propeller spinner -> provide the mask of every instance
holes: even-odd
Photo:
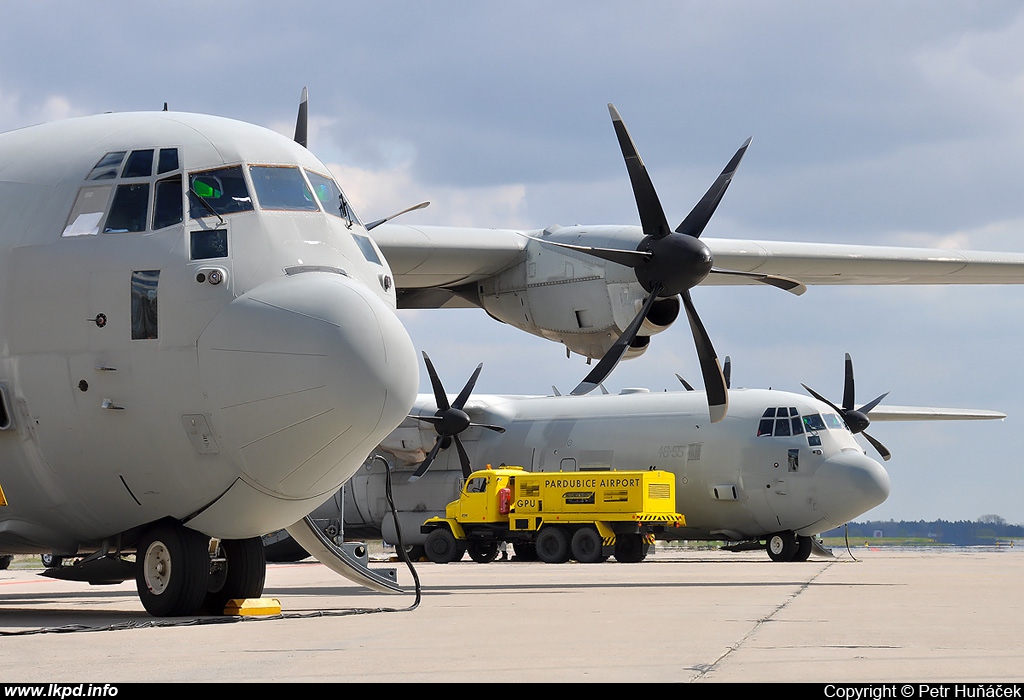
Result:
[[[464,477],[468,478],[472,472],[470,460],[458,435],[470,427],[480,427],[501,433],[506,429],[500,426],[472,422],[467,413],[463,410],[482,370],[483,364],[479,364],[454,402],[450,403],[434,367],[427,354],[422,352],[430,379],[437,407],[434,416],[426,416],[410,415],[409,418],[432,424],[438,436],[433,446],[424,460],[408,480],[414,483],[424,475],[440,450],[448,448],[454,442],[458,452]]]
[[[842,408],[836,406],[806,385],[801,384],[813,397],[829,405],[841,416],[852,433],[863,435],[886,462],[891,458],[891,453],[882,443],[865,432],[870,423],[869,414],[888,393],[887,392],[855,410],[855,386],[852,359],[849,353],[845,353],[845,376],[843,400]]]

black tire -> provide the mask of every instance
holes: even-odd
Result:
[[[546,563],[564,563],[570,559],[570,547],[568,538],[563,529],[557,527],[545,526],[540,531],[535,542],[538,559]]]
[[[8,569],[13,559],[13,555],[0,555],[0,570],[4,570]]]
[[[621,563],[639,563],[646,557],[650,547],[649,543],[645,542],[643,536],[637,533],[618,534],[616,540],[614,554],[616,560]]]
[[[472,560],[478,563],[491,563],[497,558],[498,552],[498,543],[495,541],[474,540],[467,543],[467,550]]]
[[[210,568],[209,549],[209,537],[175,523],[158,523],[146,529],[137,545],[136,564],[136,580],[139,596],[145,609],[153,616],[184,616],[197,614],[201,611],[207,592]]]
[[[228,601],[234,599],[259,598],[262,594],[265,582],[266,570],[266,555],[261,536],[242,540],[221,540],[220,551],[226,561],[214,565],[208,580],[208,588],[203,607],[208,614],[222,615]]]
[[[811,536],[797,536],[797,548],[792,561],[800,562],[807,561],[811,553],[813,544],[813,540]]]
[[[451,531],[445,528],[436,528],[428,534],[424,544],[425,554],[432,563],[444,564],[461,559],[464,549],[459,544]]]
[[[779,562],[788,562],[793,560],[798,548],[797,540],[795,534],[791,531],[784,531],[770,535],[766,543],[766,549],[770,558],[774,561]]]
[[[597,563],[602,561],[603,539],[595,528],[587,526],[579,529],[574,533],[571,542],[571,549],[573,558],[582,563]]]
[[[41,554],[41,564],[46,568],[56,568],[61,566],[63,561],[62,557],[54,555],[51,553]]]
[[[426,557],[426,553],[424,545],[405,545],[405,551],[409,560],[416,563]]]
[[[534,562],[538,560],[537,552],[535,544],[531,542],[514,542],[512,546],[515,557],[518,561],[525,561]]]

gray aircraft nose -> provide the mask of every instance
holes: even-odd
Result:
[[[885,501],[890,492],[890,480],[888,474],[881,464],[859,452],[847,451],[830,456],[814,473],[818,504],[832,523],[839,525],[850,521]]]
[[[200,371],[212,418],[212,429],[223,449],[238,463],[244,482],[273,497],[300,501],[333,491],[349,478],[372,450],[407,415],[418,389],[417,359],[410,338],[393,311],[371,291],[344,275],[327,272],[310,272],[268,281],[231,302],[201,335],[199,342]]]

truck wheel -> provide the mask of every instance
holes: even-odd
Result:
[[[649,550],[649,544],[645,542],[640,534],[633,533],[617,535],[616,540],[614,555],[617,561],[624,563],[637,563],[643,561]]]
[[[492,562],[496,559],[498,552],[498,543],[495,541],[471,541],[467,543],[467,549],[470,556],[473,561],[484,564]]]
[[[7,570],[10,564],[13,559],[13,555],[0,555],[0,570]]]
[[[529,542],[514,542],[512,546],[514,554],[517,560],[534,562],[538,560],[537,552],[535,543]]]
[[[461,558],[460,548],[456,539],[451,531],[443,528],[437,528],[430,532],[425,541],[424,546],[427,558],[433,563],[444,564]]]
[[[568,538],[562,529],[555,527],[548,526],[541,529],[536,541],[536,547],[538,558],[544,563],[563,563],[569,560],[570,552]]]
[[[572,554],[573,558],[582,563],[596,563],[602,561],[602,556],[603,539],[596,530],[591,527],[583,527],[576,531],[572,538],[571,545]]]

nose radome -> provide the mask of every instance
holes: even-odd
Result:
[[[223,449],[238,460],[244,479],[260,490],[285,499],[305,499],[335,490],[350,477],[377,444],[406,417],[418,390],[418,366],[411,340],[395,314],[376,295],[348,277],[330,272],[310,272],[268,281],[228,304],[198,339],[200,371],[212,415],[213,429]]]
[[[853,519],[884,502],[890,493],[890,477],[881,464],[859,452],[847,451],[829,457],[815,472],[818,502],[831,521],[841,524]]]

